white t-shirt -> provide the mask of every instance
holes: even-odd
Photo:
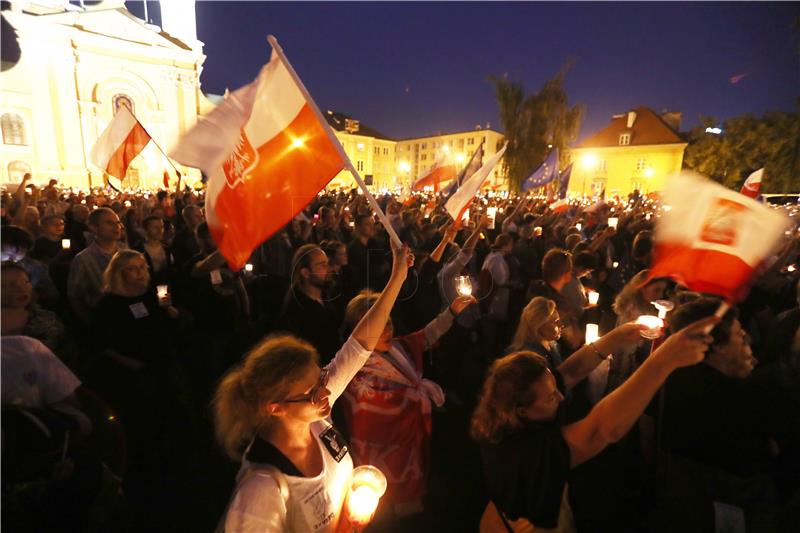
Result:
[[[0,400],[3,405],[16,405],[41,408],[61,401],[72,394],[81,384],[77,377],[40,341],[26,336],[3,336],[1,340],[0,362],[1,382]]]
[[[228,509],[225,521],[225,533],[253,533],[333,531],[339,517],[353,465],[349,449],[336,435],[329,419],[314,422],[309,426],[324,460],[321,473],[314,477],[302,477],[285,475],[290,493],[289,502],[291,523],[287,524],[287,510],[277,482],[268,472],[257,470],[238,486]],[[350,337],[328,366],[329,371],[328,388],[331,393],[329,400],[331,406],[372,353],[363,348],[358,341]],[[236,479],[242,480],[253,466],[245,459]]]

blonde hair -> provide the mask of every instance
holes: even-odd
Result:
[[[112,258],[105,270],[103,274],[103,293],[124,294],[124,281],[122,277],[122,270],[133,260],[138,258],[146,261],[143,254],[137,251],[128,249],[118,251]]]
[[[529,351],[520,351],[496,360],[490,367],[470,423],[470,433],[473,439],[496,443],[509,434],[523,427],[525,420],[519,417],[517,407],[530,404],[537,400],[530,390],[532,384],[548,371],[547,361],[542,356]]]
[[[273,335],[265,338],[247,353],[241,363],[232,369],[221,379],[212,401],[216,439],[231,459],[240,460],[245,447],[260,428],[271,424],[270,416],[262,406],[285,399],[294,383],[304,376],[310,364],[317,364],[318,354],[312,345],[291,335]]]
[[[345,310],[344,321],[346,331],[351,332],[359,322],[366,314],[378,299],[379,294],[368,289],[364,289],[360,293],[350,300]]]
[[[522,311],[518,326],[512,342],[512,346],[520,347],[527,343],[541,343],[543,340],[539,332],[540,328],[544,325],[556,310],[556,305],[554,301],[544,297],[539,296],[532,299]]]

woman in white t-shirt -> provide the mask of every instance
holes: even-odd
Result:
[[[375,304],[359,323],[329,365],[320,370],[317,351],[308,343],[288,335],[268,337],[248,353],[242,364],[228,373],[218,387],[214,401],[216,435],[230,457],[242,462],[235,490],[224,518],[224,532],[334,531],[337,525],[353,464],[348,445],[332,425],[330,419],[331,406],[369,357],[382,333],[413,258],[407,247],[395,251],[391,278]]]

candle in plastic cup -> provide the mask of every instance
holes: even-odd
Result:
[[[585,336],[585,341],[587,345],[598,340],[599,338],[599,328],[598,324],[588,323],[587,322]]]
[[[641,331],[640,333],[642,337],[649,339],[655,339],[660,338],[664,324],[663,319],[652,315],[642,315],[637,318],[636,323],[646,326],[647,329]]]
[[[673,309],[674,309],[674,303],[668,300],[657,300],[650,303],[658,310],[658,318],[662,319],[666,318],[667,313]]]
[[[615,261],[612,265],[614,269],[618,268],[619,264],[619,263]]]
[[[459,295],[464,296],[470,296],[472,293],[472,284],[469,276],[459,276],[455,278],[456,289]]]
[[[387,482],[383,473],[378,469],[369,465],[363,465],[354,469],[347,501],[347,513],[351,522],[358,526],[363,526],[369,523],[373,517],[381,496],[385,493]]]
[[[575,227],[580,231],[582,228],[582,224],[580,223],[576,223]]]
[[[538,236],[542,236],[543,230],[543,228],[538,226],[536,227],[534,227],[534,233],[538,238]]]
[[[70,239],[62,239],[61,243],[62,247],[62,249],[70,249],[71,245],[71,243]]]
[[[163,299],[167,297],[168,293],[168,285],[158,285],[157,288],[157,294],[159,299]]]
[[[247,263],[244,268],[247,273],[251,273],[253,270],[253,265],[249,263]]]
[[[616,229],[618,224],[618,218],[616,217],[610,217],[608,220],[608,226],[613,229]]]
[[[595,305],[598,303],[599,299],[599,293],[595,291],[589,291],[588,296],[588,300],[590,305]]]

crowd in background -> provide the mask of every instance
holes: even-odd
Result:
[[[537,516],[537,528],[562,523],[550,510],[568,507],[577,531],[704,531],[734,506],[744,510],[748,531],[792,531],[800,520],[800,328],[797,234],[793,230],[757,279],[747,299],[726,315],[712,334],[706,363],[676,370],[625,434],[614,435],[591,460],[569,467],[557,446],[535,441],[537,462],[520,460],[513,488],[492,459],[492,446],[508,436],[522,403],[509,407],[510,423],[492,426],[502,409],[487,404],[502,373],[537,376],[546,370],[558,378],[551,393],[562,425],[582,420],[641,369],[660,342],[618,332],[641,314],[658,314],[652,302],[666,299],[674,305],[667,329],[673,332],[714,312],[720,302],[647,274],[653,259],[653,232],[664,207],[655,194],[575,201],[565,211],[552,212],[546,198],[487,192],[477,197],[461,222],[453,223],[437,193],[383,194],[376,197],[396,233],[415,258],[396,296],[382,358],[368,360],[333,407],[332,419],[350,445],[356,463],[380,464],[390,482],[373,529],[474,531],[490,497],[505,518]],[[2,327],[3,525],[14,531],[100,531],[211,530],[224,508],[236,469],[214,443],[214,418],[209,407],[221,378],[267,335],[286,332],[312,345],[322,367],[334,357],[395,274],[390,237],[359,190],[324,191],[279,232],[256,249],[244,270],[230,270],[204,219],[202,191],[78,190],[57,185],[32,186],[28,179],[2,195]],[[596,324],[609,349],[595,355],[585,341],[586,324]],[[542,355],[540,369],[526,370],[507,357],[524,352]],[[526,486],[537,478],[561,480],[558,491]],[[515,399],[524,380],[503,393]],[[370,390],[394,390],[375,401]],[[781,208],[795,218],[797,206]]]

